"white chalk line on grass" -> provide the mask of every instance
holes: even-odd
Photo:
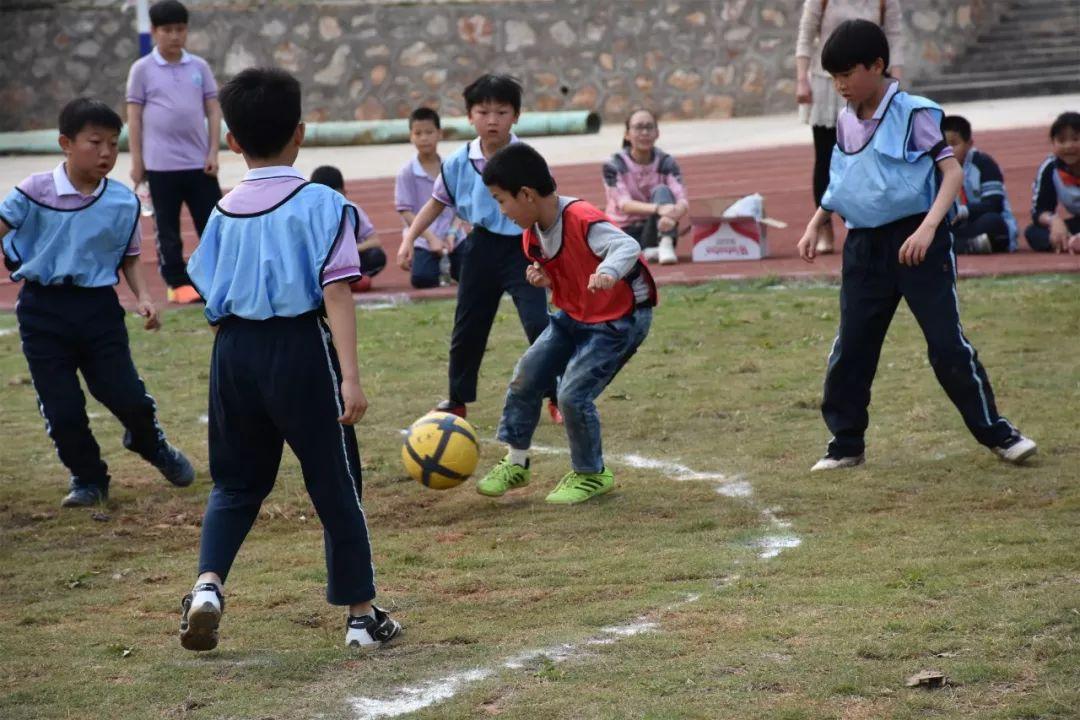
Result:
[[[0,337],[3,337],[16,334],[19,330],[16,328],[0,328]]]
[[[438,679],[411,686],[402,686],[389,695],[381,698],[361,696],[348,699],[357,720],[375,720],[399,717],[437,704],[450,699],[467,686],[509,670],[519,670],[540,659],[557,663],[585,656],[590,647],[613,645],[622,639],[659,630],[657,615],[697,601],[701,598],[701,594],[692,594],[657,611],[643,615],[627,623],[602,628],[597,634],[575,643],[565,643],[521,652],[490,665],[453,673]],[[679,463],[632,454],[608,456],[614,462],[636,468],[656,470],[677,481],[710,481],[716,483],[716,492],[727,497],[736,498],[755,506],[752,485],[740,476],[728,476],[722,473],[696,471]],[[760,508],[769,533],[752,542],[758,557],[766,560],[776,557],[786,549],[798,547],[802,540],[790,530],[792,523],[778,519],[776,508]],[[542,454],[568,454],[568,449],[534,445],[530,450]],[[730,576],[720,584],[727,584],[738,576]]]
[[[521,670],[538,661],[545,660],[552,663],[560,663],[586,655],[590,647],[612,645],[620,640],[656,630],[659,626],[653,615],[644,615],[628,623],[601,628],[597,634],[577,643],[564,643],[526,651],[504,658],[491,665],[454,673],[439,679],[400,688],[385,698],[356,697],[349,700],[356,713],[355,720],[374,720],[397,717],[426,708],[451,698],[465,687],[508,670]],[[692,594],[663,608],[665,613],[699,600],[701,594]]]

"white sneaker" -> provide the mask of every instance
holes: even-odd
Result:
[[[659,249],[656,247],[643,248],[643,255],[647,262],[657,262],[659,257]]]
[[[185,649],[196,651],[206,651],[214,649],[218,643],[218,630],[224,607],[224,598],[219,588],[214,583],[199,583],[182,601],[182,616],[180,626],[180,642]]]
[[[993,250],[989,235],[985,233],[983,233],[969,239],[969,248],[972,254],[991,254]]]
[[[670,237],[665,236],[660,238],[658,250],[658,258],[661,265],[677,264],[678,260],[674,248],[674,240]]]
[[[402,634],[402,626],[380,608],[373,606],[375,618],[368,615],[354,616],[350,615],[347,620],[346,645],[353,648],[368,650],[379,648],[396,640]]]
[[[1007,462],[1018,464],[1022,462],[1038,452],[1036,442],[1018,433],[1002,445],[991,449],[1002,459]]]
[[[811,472],[840,469],[853,467],[861,465],[865,462],[865,453],[856,456],[840,457],[834,457],[828,454],[815,463],[815,465],[811,468]]]

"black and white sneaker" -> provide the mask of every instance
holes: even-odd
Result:
[[[365,650],[375,649],[391,643],[398,639],[402,632],[402,626],[379,607],[373,606],[375,618],[368,615],[355,616],[350,615],[347,620],[346,644],[350,647]]]
[[[1006,442],[999,446],[992,448],[993,452],[999,456],[1002,460],[1015,464],[1021,463],[1033,455],[1037,452],[1037,444],[1032,440],[1024,436],[1018,432],[1015,432]]]
[[[829,452],[812,466],[811,472],[840,469],[853,467],[861,465],[865,462],[865,453],[854,456],[835,456]]]
[[[195,586],[191,592],[182,599],[182,616],[180,626],[180,644],[186,649],[194,651],[210,651],[218,645],[218,629],[224,607],[224,598],[216,583],[202,583]]]

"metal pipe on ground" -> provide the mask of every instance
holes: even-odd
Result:
[[[409,140],[408,120],[404,119],[391,120],[320,122],[306,124],[305,146],[322,147],[403,143]],[[523,113],[513,130],[519,137],[583,134],[594,134],[600,131],[601,119],[597,113],[589,111],[564,111],[560,112],[537,112]],[[0,133],[0,155],[52,154],[59,151],[57,129]],[[471,139],[476,134],[466,117],[443,118],[442,127],[445,138],[453,140]],[[125,151],[129,148],[126,125],[120,136],[120,150]],[[221,149],[227,149],[224,139],[226,128],[222,126]]]

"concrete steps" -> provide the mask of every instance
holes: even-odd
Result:
[[[1012,0],[1002,10],[995,22],[980,29],[975,39],[964,52],[935,76],[921,79],[913,84],[913,91],[941,102],[977,100],[1034,95],[1050,95],[1080,91],[1080,3],[1073,0]]]

